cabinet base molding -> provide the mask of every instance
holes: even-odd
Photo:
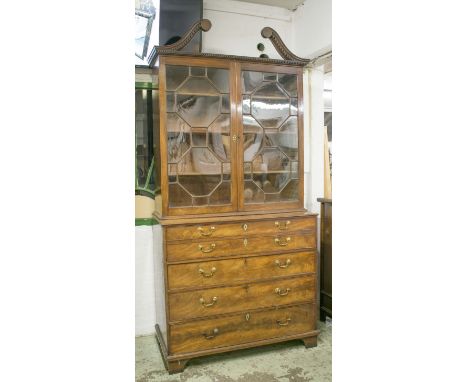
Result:
[[[187,364],[191,359],[209,355],[233,351],[272,344],[294,340],[302,340],[306,348],[317,347],[317,338],[320,333],[319,329],[310,332],[294,335],[268,339],[242,344],[211,349],[197,352],[187,353],[179,355],[168,355],[166,344],[158,324],[156,324],[156,337],[166,369],[169,374],[173,374],[182,372]]]

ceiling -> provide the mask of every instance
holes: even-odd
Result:
[[[279,7],[291,10],[292,11],[294,10],[306,0],[237,0],[240,1],[266,5]]]

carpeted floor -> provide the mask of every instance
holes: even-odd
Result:
[[[156,340],[154,336],[136,337],[136,382],[172,382],[181,381],[210,382],[214,381],[219,382],[284,382],[288,381],[299,382],[307,381],[322,382],[331,381],[332,333],[332,326],[319,322],[318,328],[321,332],[318,338],[318,347],[306,349],[301,341],[294,341],[217,355],[190,360],[183,373],[169,375],[165,369]]]

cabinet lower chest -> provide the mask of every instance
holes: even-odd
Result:
[[[295,339],[302,339],[307,346],[314,346],[318,333],[316,326],[317,280],[316,219],[314,215],[299,217],[295,216],[269,217],[263,215],[257,220],[237,218],[232,221],[203,220],[202,224],[187,220],[187,224],[169,224],[163,227],[163,254],[160,265],[164,268],[164,290],[158,292],[163,294],[165,305],[164,317],[157,322],[158,339],[169,371],[183,367],[184,363],[193,357]]]

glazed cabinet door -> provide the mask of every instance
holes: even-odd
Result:
[[[226,61],[195,58],[173,57],[162,57],[160,65],[161,152],[163,207],[163,214],[168,215],[178,215],[227,212],[237,210],[237,172],[235,159],[237,154],[235,124],[235,79],[232,64]]]
[[[302,86],[302,68],[252,64],[242,64],[240,70],[240,82],[238,98],[243,101],[239,124],[241,138],[239,148],[240,169],[239,196],[239,210],[266,210],[296,208],[303,208],[303,159]]]

